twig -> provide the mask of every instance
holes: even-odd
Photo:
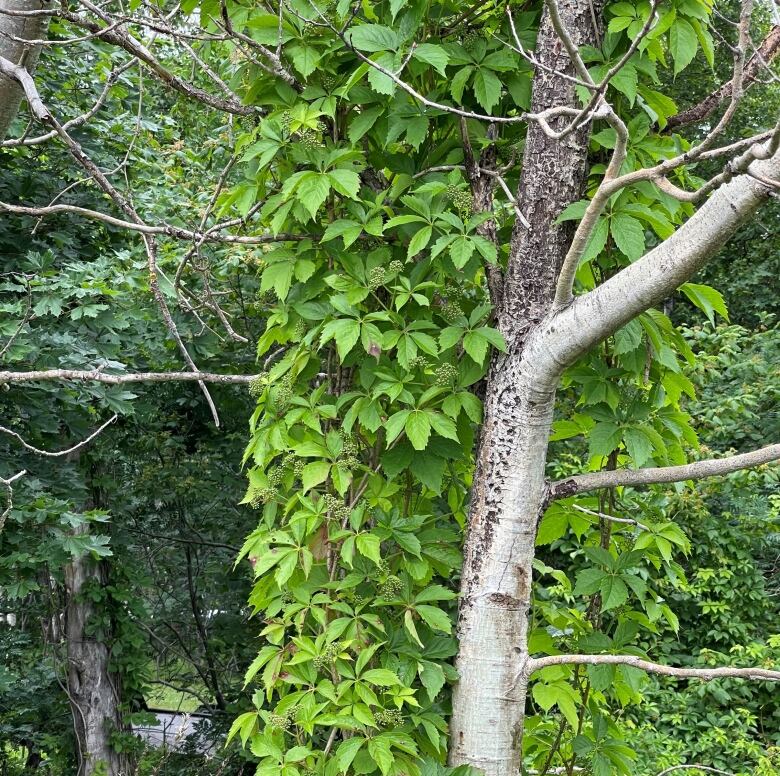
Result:
[[[68,455],[82,449],[100,434],[106,428],[117,420],[118,415],[114,414],[109,420],[104,423],[95,431],[82,441],[67,449],[54,452],[43,450],[35,447],[26,442],[21,435],[14,431],[3,426],[0,426],[0,431],[17,439],[22,445],[27,450],[46,457],[60,457]]]

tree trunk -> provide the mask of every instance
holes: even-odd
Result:
[[[79,760],[77,776],[128,776],[129,770],[127,760],[112,748],[110,739],[112,732],[123,730],[120,706],[121,698],[117,677],[109,670],[109,650],[107,645],[88,633],[90,620],[95,615],[95,607],[89,597],[83,594],[89,584],[105,585],[105,568],[86,555],[74,560],[65,566],[65,582],[68,599],[65,625],[68,661],[67,684],[77,743]],[[73,530],[77,536],[88,532],[88,525],[83,525]]]
[[[518,220],[513,234],[498,324],[508,344],[508,354],[495,356],[486,388],[485,411],[472,494],[461,586],[459,625],[458,681],[454,692],[451,731],[450,763],[482,769],[487,776],[516,776],[519,770],[527,680],[522,670],[527,659],[528,621],[536,529],[545,495],[545,463],[557,381],[536,374],[533,359],[525,352],[529,335],[550,310],[559,271],[572,238],[571,226],[553,224],[562,210],[581,196],[587,168],[588,129],[572,134],[562,141],[551,140],[533,122],[528,129],[517,203],[531,226],[527,231]],[[576,102],[572,83],[539,68],[533,78],[532,111]],[[600,7],[574,2],[560,2],[560,14],[577,44],[595,42],[594,14],[600,15]],[[536,55],[545,66],[572,73],[572,66],[545,11],[540,27]]]
[[[48,17],[44,15],[32,16],[17,16],[9,15],[3,11],[33,11],[42,9],[45,5],[39,0],[0,0],[0,55],[12,62],[25,67],[30,72],[34,71],[40,52],[40,46],[31,46],[20,41],[42,39],[45,34],[48,23]],[[18,83],[0,74],[0,140],[4,139],[11,123],[15,117],[20,105],[23,94]]]

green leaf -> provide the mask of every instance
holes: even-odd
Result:
[[[407,259],[411,259],[424,249],[428,244],[432,235],[432,227],[428,225],[420,229],[411,239],[408,248],[407,255]]]
[[[367,739],[358,737],[354,737],[345,740],[339,746],[336,752],[335,758],[341,773],[345,774],[349,768],[355,757]]]
[[[443,668],[439,664],[428,661],[423,661],[418,664],[418,673],[420,680],[428,695],[431,702],[433,702],[445,684],[445,676]]]
[[[606,575],[602,569],[596,568],[585,568],[577,573],[576,584],[572,592],[574,596],[592,595],[598,592],[600,588],[602,580]]]
[[[500,81],[493,71],[481,67],[477,69],[473,85],[473,90],[476,98],[479,103],[489,115],[498,103],[500,99],[502,85]]]
[[[320,59],[320,55],[317,49],[304,45],[299,45],[295,44],[285,48],[285,53],[290,57],[295,68],[301,75],[305,79],[314,72]]]
[[[411,410],[401,410],[390,417],[385,426],[386,437],[388,445],[396,439],[404,429],[405,423],[407,419],[411,414]]]
[[[363,24],[351,28],[345,33],[345,37],[352,46],[358,50],[373,53],[383,51],[394,51],[398,46],[398,36],[393,30],[385,26],[377,24]]]
[[[463,341],[463,347],[467,354],[478,364],[483,364],[487,354],[488,344],[487,340],[477,332],[472,331],[465,334]]]
[[[638,320],[634,319],[627,324],[616,331],[614,335],[615,344],[614,347],[614,352],[618,355],[631,352],[637,349],[642,343],[643,328]]]
[[[462,103],[463,93],[467,82],[474,68],[469,65],[458,70],[450,83],[450,90],[453,97],[458,103]]]
[[[465,266],[475,251],[476,245],[470,238],[464,235],[458,237],[450,243],[450,256],[456,268],[461,269]]]
[[[285,300],[289,292],[291,285],[294,272],[294,264],[289,261],[282,261],[268,265],[263,271],[261,279],[260,290],[265,291],[273,289],[277,296],[281,301]]]
[[[300,201],[314,219],[317,212],[326,199],[330,190],[331,184],[330,178],[328,174],[313,172],[309,172],[306,176],[301,179],[296,189],[296,199]]]
[[[718,291],[710,286],[701,284],[689,283],[685,283],[679,288],[692,303],[706,314],[710,322],[714,324],[715,313],[719,313],[727,322],[729,318],[728,312],[723,295]]]
[[[378,686],[390,687],[403,684],[395,673],[387,669],[378,668],[371,669],[363,673],[359,678],[362,680]]]
[[[623,430],[623,441],[635,467],[640,469],[652,456],[654,447],[652,442],[645,432],[640,428],[630,427]]]
[[[368,75],[368,80],[372,89],[379,94],[390,95],[394,94],[396,85],[392,78],[373,67],[369,66]],[[371,58],[373,62],[392,73],[396,67],[396,56],[388,52],[384,52],[378,54]]]
[[[424,450],[427,446],[430,434],[431,426],[430,422],[425,412],[417,410],[410,413],[405,422],[405,428],[406,434],[413,447],[417,450]]]
[[[413,54],[413,58],[431,65],[443,76],[446,76],[446,67],[450,59],[449,55],[443,46],[429,43],[422,43],[415,48]]]
[[[677,75],[688,66],[695,56],[698,46],[698,38],[695,31],[689,22],[683,19],[678,17],[672,25],[669,34],[669,46],[674,62],[674,74]]]
[[[621,442],[622,434],[621,428],[615,424],[610,422],[598,422],[589,433],[589,456],[599,455],[600,456],[606,456],[616,449]]]
[[[610,85],[622,93],[628,98],[629,104],[633,106],[637,95],[638,81],[638,75],[636,69],[629,63],[624,66],[610,81]]]
[[[356,546],[359,552],[364,556],[368,558],[378,565],[381,563],[380,547],[381,543],[380,540],[376,535],[368,533],[362,533],[357,535],[356,540]]]
[[[389,741],[381,736],[377,736],[368,740],[368,751],[370,755],[379,768],[383,776],[387,776],[393,766],[394,760]]]
[[[603,580],[600,588],[602,603],[602,611],[606,611],[620,606],[627,601],[628,595],[628,590],[625,583],[618,576],[606,575]]]
[[[356,144],[373,126],[384,111],[384,106],[376,106],[366,109],[355,115],[351,121],[347,133],[349,139],[351,143]]]
[[[556,540],[563,537],[567,532],[569,525],[568,518],[564,510],[551,508],[545,514],[540,522],[536,538],[536,546],[542,546],[551,544]]]
[[[428,625],[435,630],[441,631],[446,633],[450,633],[452,629],[452,623],[448,615],[443,611],[437,607],[426,605],[416,605],[415,608],[417,612]]]
[[[333,320],[324,326],[321,341],[323,344],[335,338],[339,358],[343,362],[346,357],[360,338],[360,325],[357,320],[349,318]]]
[[[358,192],[360,188],[360,179],[358,174],[354,171],[343,169],[335,169],[328,172],[328,178],[333,188],[339,193],[352,199],[357,199]]]
[[[617,213],[610,218],[610,231],[617,247],[632,261],[641,257],[645,249],[645,238],[643,225],[635,218],[623,213]]]
[[[304,492],[309,490],[313,487],[320,484],[326,480],[330,472],[331,464],[326,461],[314,461],[304,466],[302,473],[302,483]]]

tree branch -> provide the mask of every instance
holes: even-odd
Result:
[[[585,655],[563,654],[530,659],[525,666],[529,676],[536,671],[553,665],[627,665],[651,673],[680,678],[687,678],[708,681],[723,678],[740,678],[756,680],[780,681],[780,671],[753,667],[741,668],[737,667],[683,668],[668,666],[648,661],[635,656],[605,654]]]
[[[592,490],[618,487],[670,483],[723,475],[745,469],[780,461],[780,444],[774,444],[750,452],[717,459],[707,459],[684,465],[632,470],[623,469],[613,470],[606,470],[574,476],[551,483],[549,490],[549,499],[554,500]]]
[[[184,372],[147,372],[123,374],[108,374],[99,369],[87,370],[53,369],[21,372],[7,371],[0,371],[0,384],[7,383],[47,381],[53,380],[90,381],[114,385],[143,382],[199,382],[221,384],[250,384],[258,375],[218,374],[198,371]]]
[[[104,429],[117,420],[118,416],[115,413],[109,420],[104,423],[95,431],[82,441],[67,449],[54,452],[43,450],[35,447],[26,442],[21,435],[14,431],[3,426],[0,426],[0,431],[17,439],[22,445],[27,450],[46,457],[60,457],[68,455],[81,449],[99,435]]]
[[[556,386],[563,369],[638,315],[667,297],[707,262],[728,240],[741,225],[749,220],[770,195],[771,190],[747,174],[740,174],[719,188],[698,210],[695,214],[668,239],[593,290],[576,298],[566,307],[549,315],[547,319],[531,336],[526,347],[528,363],[533,363],[538,385]],[[766,144],[749,150],[755,158],[749,169],[773,181],[780,179],[780,153],[775,142],[780,134]]]
[[[697,104],[669,118],[665,130],[669,132],[688,124],[702,121],[710,116],[722,103],[732,97],[733,79],[722,85]],[[780,52],[780,26],[774,26],[744,67],[742,88],[746,89],[755,82],[761,69],[766,68]]]

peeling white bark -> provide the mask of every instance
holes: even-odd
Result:
[[[691,277],[767,199],[771,189],[746,173],[720,188],[671,238],[591,292],[528,326],[526,335],[510,344],[510,353],[497,359],[489,384],[485,408],[485,420],[472,495],[469,531],[464,560],[457,666],[460,676],[454,692],[450,755],[451,764],[467,764],[483,770],[486,776],[516,776],[519,769],[527,685],[534,663],[529,660],[527,644],[535,533],[547,494],[544,473],[555,394],[563,369],[626,323],[662,299]],[[780,180],[780,152],[768,159],[752,163],[751,169],[760,179]]]

